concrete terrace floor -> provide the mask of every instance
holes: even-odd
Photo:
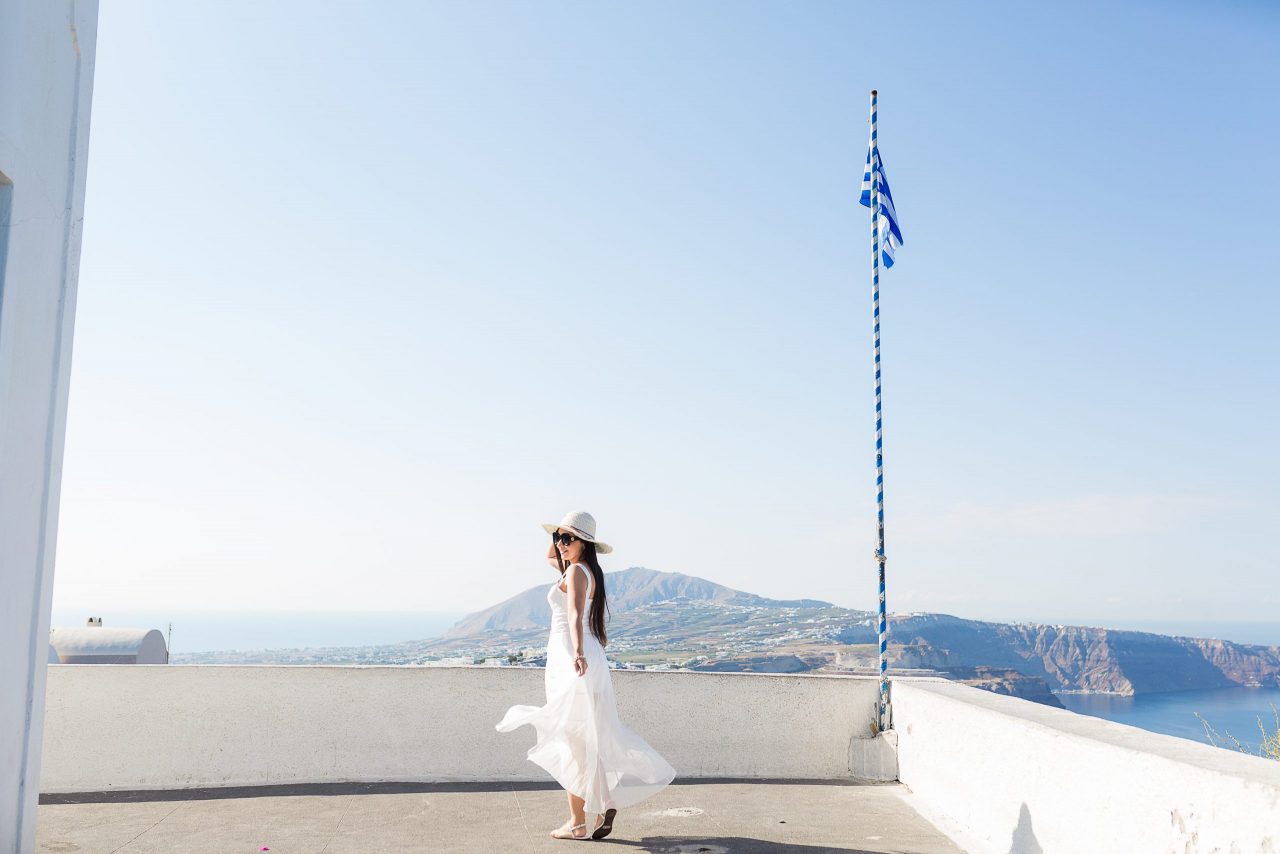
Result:
[[[38,811],[37,852],[260,852],[265,846],[272,854],[361,852],[561,852],[578,850],[578,842],[553,840],[547,835],[567,818],[566,795],[553,784],[470,783],[466,784],[335,784],[75,795],[41,795]],[[951,854],[962,850],[915,812],[906,789],[898,784],[851,784],[847,782],[747,781],[678,781],[651,798],[619,814],[611,837],[591,844],[622,852],[661,852],[665,854],[780,854],[786,852],[910,852],[914,854]]]

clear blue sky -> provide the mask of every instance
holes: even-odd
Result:
[[[391,3],[104,3],[102,6],[55,595],[55,605],[470,610],[550,579],[540,522],[588,508],[616,549],[605,569],[638,565],[693,574],[756,593],[874,607],[874,482],[868,212],[858,205],[869,88],[881,91],[881,145],[906,241],[882,288],[889,607],[996,619],[1113,621],[1139,618],[1274,619],[1280,601],[1275,520],[1280,513],[1278,232],[1280,11],[1265,3]]]

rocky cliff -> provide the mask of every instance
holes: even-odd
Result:
[[[991,623],[935,614],[906,615],[893,622],[892,633],[897,642],[935,648],[945,653],[948,666],[983,666],[1008,668],[1042,678],[1052,690],[1109,693],[1125,695],[1234,686],[1280,687],[1280,647],[1253,646],[1220,640],[1181,637],[1089,627]]]
[[[1038,677],[1026,675],[1016,670],[981,667],[953,668],[947,671],[947,675],[955,681],[995,693],[1024,699],[1060,708],[1065,708],[1060,700],[1052,692],[1044,680]]]

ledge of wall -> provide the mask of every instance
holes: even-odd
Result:
[[[503,735],[492,728],[510,705],[544,702],[542,669],[476,667],[75,665],[49,666],[41,792],[56,793],[332,782],[546,780],[546,773],[525,758],[536,737],[531,727]],[[854,748],[853,741],[869,741],[877,698],[877,680],[859,677],[644,671],[612,671],[621,718],[666,757],[682,778],[712,777],[833,779],[851,777],[869,765],[862,757],[882,754]]]
[[[938,680],[894,680],[893,689],[894,723],[898,735],[900,780],[916,795],[912,805],[969,851],[1007,854],[1069,852],[1245,852],[1280,851],[1280,763]]]

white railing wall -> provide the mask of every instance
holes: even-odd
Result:
[[[912,806],[972,853],[1280,851],[1280,764],[938,680],[898,679],[893,682],[894,737],[873,738],[878,683],[874,678],[615,670],[613,676],[621,717],[668,758],[683,778],[902,780]],[[56,793],[342,782],[546,781],[545,773],[524,758],[534,732],[497,733],[492,727],[510,705],[541,703],[544,676],[540,669],[472,667],[49,665],[41,792]]]
[[[915,807],[973,854],[1044,854],[1172,852],[1280,852],[1280,763],[938,680],[895,681],[893,696],[900,779],[911,789]]]
[[[195,666],[70,664],[49,666],[42,791],[52,793],[327,782],[548,780],[547,774],[524,757],[535,736],[531,726],[508,734],[493,729],[509,706],[544,702],[543,670],[523,668],[462,667],[434,668],[358,666]],[[876,680],[853,677],[641,671],[616,671],[612,674],[621,717],[665,756],[683,777],[804,778],[879,777],[893,779],[897,768],[867,767],[876,702]]]

